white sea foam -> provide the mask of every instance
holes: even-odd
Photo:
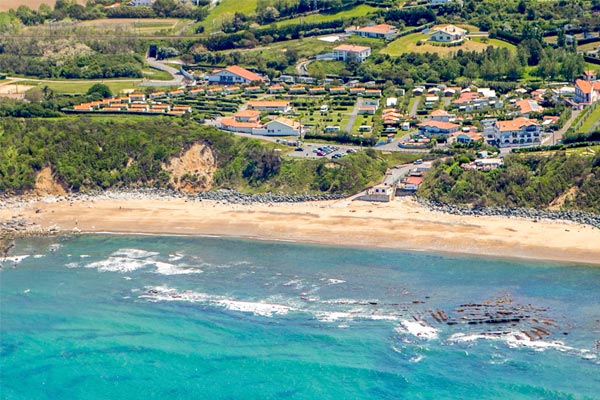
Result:
[[[395,329],[398,333],[409,334],[419,338],[429,340],[436,339],[438,336],[438,330],[435,328],[428,325],[421,321],[401,320],[401,326],[396,327]]]
[[[537,351],[544,351],[549,349],[576,354],[586,359],[593,360],[597,358],[597,355],[586,349],[580,349],[569,346],[563,342],[558,340],[554,341],[534,340],[521,332],[520,331],[506,333],[502,332],[476,333],[474,334],[462,333],[458,333],[451,335],[448,339],[449,342],[473,342],[479,340],[503,341],[509,348],[528,348]]]
[[[259,302],[241,301],[227,298],[223,296],[211,295],[205,293],[190,291],[180,292],[176,289],[165,286],[159,286],[155,287],[148,287],[146,293],[139,296],[141,298],[145,298],[151,301],[185,301],[210,305],[225,308],[229,310],[250,313],[261,316],[269,317],[286,314],[293,309],[292,307],[275,303]]]
[[[88,258],[91,256],[86,254],[81,254],[80,257],[80,258],[84,259],[82,258]]]
[[[140,249],[124,248],[125,249],[120,249],[110,255],[113,256],[119,256],[136,259],[146,258],[154,256],[161,254],[157,252],[148,251]]]
[[[409,362],[413,363],[417,363],[421,361],[424,357],[423,355],[418,355],[411,357],[409,360]]]
[[[36,254],[32,256],[34,257],[33,258],[37,259],[45,257],[45,255],[43,254]]]
[[[12,256],[0,258],[0,262],[3,263],[10,263],[17,264],[21,262],[25,259],[29,257],[31,255],[15,255],[17,256]]]
[[[178,261],[184,258],[185,256],[181,254],[177,253],[173,254],[169,254],[169,258],[168,260],[169,262],[173,262]]]
[[[230,310],[250,313],[261,316],[271,317],[276,314],[279,315],[287,314],[292,308],[284,305],[258,302],[252,302],[228,300],[220,300],[215,302],[215,304],[222,306]]]
[[[169,263],[163,262],[153,261],[156,267],[156,273],[164,275],[169,275],[192,274],[201,273],[204,272],[200,269],[187,267],[183,265],[177,265]]]
[[[316,311],[315,316],[319,321],[324,322],[335,322],[341,320],[351,320],[352,316],[349,312],[331,311]]]
[[[332,285],[335,284],[339,284],[347,282],[344,280],[332,278],[328,279],[327,278],[327,282]]]
[[[135,259],[124,257],[110,257],[107,259],[98,261],[90,263],[85,265],[86,268],[95,268],[102,272],[118,272],[122,273],[134,271],[143,268],[147,267],[155,262],[149,260],[145,260]]]

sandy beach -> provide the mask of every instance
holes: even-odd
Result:
[[[54,201],[47,200],[20,202],[13,206],[0,208],[0,220],[19,218],[36,225],[35,229],[59,233],[84,232],[140,233],[174,235],[211,235],[293,241],[356,247],[384,248],[456,253],[508,258],[521,258],[600,265],[600,229],[570,222],[556,221],[535,221],[517,218],[451,215],[428,209],[411,199],[398,199],[389,203],[375,203],[345,200],[334,200],[318,202],[260,204],[245,205],[224,203],[215,201],[189,201],[183,198],[101,199],[96,200]]]

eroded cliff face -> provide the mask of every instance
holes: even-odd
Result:
[[[212,186],[214,174],[217,168],[216,157],[211,147],[206,144],[194,144],[193,146],[178,157],[171,158],[167,163],[163,164],[163,168],[170,173],[170,182],[173,188],[187,193],[195,193],[202,191],[209,190]]]
[[[63,196],[67,194],[66,190],[63,187],[55,178],[53,175],[52,168],[49,166],[45,167],[37,173],[35,182],[35,186],[32,192],[34,195],[41,196]]]

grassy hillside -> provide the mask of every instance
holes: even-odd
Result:
[[[54,178],[67,190],[76,191],[132,186],[170,187],[170,173],[162,167],[170,158],[179,155],[195,143],[204,143],[210,146],[216,158],[217,167],[212,187],[236,189],[251,192],[274,191],[290,193],[353,193],[379,181],[389,164],[414,159],[413,155],[391,155],[383,157],[372,150],[349,155],[336,161],[327,159],[311,160],[292,159],[281,155],[291,150],[288,146],[269,144],[252,139],[240,138],[194,122],[163,117],[107,118],[80,117],[41,120],[4,118],[0,127],[0,192],[18,193],[34,188],[37,172],[48,166],[52,167]],[[189,178],[193,178],[194,171],[190,171]]]
[[[256,0],[220,0],[216,6],[211,10],[205,20],[200,25],[205,27],[206,32],[211,32],[214,23],[220,30],[220,24],[224,18],[231,18],[237,12],[247,15],[255,13],[258,1]]]

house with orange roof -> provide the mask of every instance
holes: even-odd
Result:
[[[204,89],[202,88],[196,88],[189,91],[188,92],[188,96],[196,96],[204,93]]]
[[[142,93],[130,93],[128,97],[130,102],[141,101],[146,101],[146,96]]]
[[[500,121],[496,121],[494,125],[495,134],[497,143],[501,147],[537,145],[541,142],[541,128],[537,121],[523,117],[519,117],[512,120]]]
[[[313,87],[309,89],[309,94],[316,95],[321,94],[325,94],[326,92],[325,88],[323,87]]]
[[[244,89],[244,92],[247,94],[259,93],[263,90],[261,86],[249,86]]]
[[[394,38],[398,35],[398,31],[395,26],[383,23],[383,24],[372,25],[361,28],[357,26],[347,29],[346,32],[359,36],[371,38],[380,38],[390,40]]]
[[[470,129],[465,131],[458,131],[451,134],[448,141],[451,143],[454,142],[465,144],[469,144],[469,143],[478,141],[483,139],[483,134],[475,129]]]
[[[451,122],[455,120],[456,118],[456,114],[452,114],[447,112],[447,111],[440,109],[436,110],[435,110],[430,114],[431,120],[445,122]]]
[[[254,100],[248,102],[248,108],[252,110],[262,111],[272,113],[286,113],[292,110],[290,101],[262,100]]]
[[[177,90],[169,92],[169,97],[181,97],[185,95],[185,91],[183,90]]]
[[[254,82],[266,82],[267,79],[253,72],[234,64],[233,66],[229,66],[224,69],[215,69],[208,77],[208,81],[212,83],[224,84],[228,85],[235,84],[248,84]]]
[[[371,48],[367,46],[352,45],[348,44],[344,44],[334,48],[333,51],[334,58],[339,61],[355,61],[361,63],[367,59],[371,54]]]
[[[306,88],[305,86],[301,85],[295,85],[290,87],[289,86],[288,93],[291,94],[303,94],[307,93]]]
[[[420,123],[418,126],[419,133],[427,137],[431,137],[433,135],[438,135],[447,136],[455,132],[457,132],[460,126],[456,124],[449,122],[445,122],[432,120],[428,120]]]
[[[273,120],[265,124],[264,129],[253,130],[253,134],[258,134],[268,136],[300,136],[303,126],[297,121],[289,118],[283,117],[278,117]]]
[[[539,105],[537,101],[530,99],[524,99],[516,102],[515,105],[521,115],[526,118],[529,118],[531,113],[540,113],[544,111],[543,107]]]
[[[230,117],[223,117],[219,122],[217,126],[221,129],[233,132],[237,132],[248,133],[252,134],[254,129],[262,129],[263,127],[260,122],[259,117],[260,113],[252,110],[244,110],[237,113]]]
[[[330,87],[329,89],[329,93],[332,94],[345,94],[346,92],[346,87],[342,86],[337,86],[335,87]]]
[[[159,92],[154,92],[149,95],[149,98],[152,100],[163,98],[167,97],[166,96],[166,93],[163,91],[157,91]]]
[[[423,180],[423,177],[419,176],[409,176],[404,183],[404,186],[405,190],[413,191],[417,191]]]
[[[281,93],[285,92],[285,88],[283,85],[279,84],[276,84],[269,87],[268,92],[270,94],[274,94]]]
[[[93,109],[90,103],[81,103],[81,104],[73,106],[73,110],[78,111],[92,111]]]
[[[118,107],[114,106],[116,107],[105,107],[101,110],[104,112],[117,112],[122,111],[122,107]]]
[[[365,92],[365,96],[368,97],[381,97],[382,95],[382,91],[379,89],[366,89]]]
[[[367,90],[363,87],[351,87],[349,91],[349,94],[354,95],[364,95],[366,91]]]
[[[575,83],[575,94],[574,101],[578,103],[589,104],[596,102],[600,96],[600,82],[592,82],[585,80],[578,79]]]

